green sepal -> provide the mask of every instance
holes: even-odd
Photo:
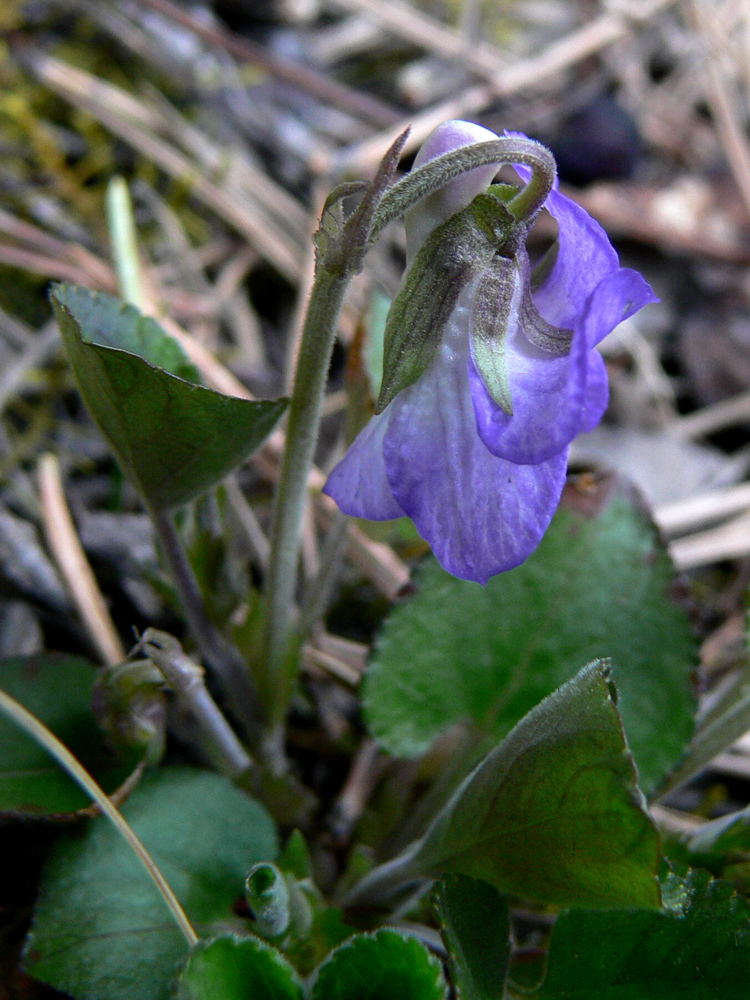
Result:
[[[488,188],[487,193],[493,195],[506,205],[519,193],[520,189],[519,185],[502,182],[496,182]]]
[[[507,333],[518,323],[524,293],[522,276],[516,259],[498,255],[491,262],[477,283],[471,322],[471,352],[474,363],[492,399],[509,415],[514,414],[505,360]]]
[[[537,272],[532,272],[525,247],[519,243],[512,255],[506,256],[501,253],[494,257],[478,281],[473,305],[471,329],[471,352],[474,363],[491,398],[509,417],[514,413],[506,363],[506,345],[508,337],[516,326],[520,325],[527,340],[536,347],[552,355],[569,354],[573,331],[555,327],[543,318],[534,304],[531,293]],[[555,243],[538,267],[543,280],[550,274],[556,260],[559,244]]]
[[[480,194],[467,208],[436,228],[418,252],[391,307],[385,333],[383,383],[374,411],[382,412],[398,393],[416,381],[429,367],[439,346],[445,325],[449,320],[463,289],[486,269],[499,250],[508,239],[515,221],[500,200],[492,194]]]

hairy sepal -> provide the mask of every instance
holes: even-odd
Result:
[[[381,413],[399,392],[415,382],[427,370],[434,358],[461,291],[486,270],[511,233],[514,219],[499,199],[491,194],[480,194],[468,207],[434,230],[419,250],[391,307],[385,330],[383,382],[375,408],[376,413]]]
[[[519,320],[524,295],[523,278],[516,260],[497,255],[490,263],[487,269],[478,280],[472,314],[471,337],[471,351],[473,360],[489,394],[496,404],[509,415],[514,414],[505,360],[507,334]]]

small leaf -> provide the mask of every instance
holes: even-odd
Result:
[[[712,880],[706,872],[691,872],[684,880],[670,874],[664,885],[664,894],[682,900],[674,912],[600,912],[572,911],[561,914],[553,931],[547,965],[546,979],[532,1000],[684,1000],[688,997],[704,1000],[745,1000],[750,979],[750,906],[724,883]]]
[[[286,399],[255,402],[224,395],[195,383],[195,370],[176,343],[152,320],[142,317],[137,310],[111,297],[72,286],[57,285],[52,292],[52,301],[66,348],[82,397],[127,474],[149,504],[159,510],[181,505],[220,481],[258,446],[271,431],[286,407]]]
[[[289,873],[299,880],[303,880],[312,877],[312,862],[309,850],[303,834],[299,829],[294,829],[290,835],[283,849],[278,862],[279,868],[283,871]]]
[[[176,967],[186,954],[186,944],[148,875],[108,822],[96,820],[83,831],[62,838],[50,853],[24,954],[25,969],[33,976],[79,1000],[169,1000]],[[245,874],[255,862],[275,857],[277,846],[273,824],[265,810],[220,774],[172,767],[145,776],[122,810],[184,907],[199,936],[209,936],[247,926],[234,916],[233,906],[242,896]]]
[[[706,867],[731,860],[750,860],[750,806],[740,811],[732,813],[705,824],[694,831],[687,840],[687,848],[691,856]]]
[[[0,662],[0,688],[13,697],[49,727],[110,794],[126,779],[145,750],[126,762],[108,750],[91,712],[91,704],[97,670],[93,664],[73,656],[47,654],[26,658],[14,658]],[[0,815],[17,817],[54,816],[61,818],[91,806],[91,800],[49,755],[45,749],[4,718],[0,718]]]
[[[199,944],[191,952],[178,977],[176,995],[177,1000],[303,1000],[303,991],[295,970],[276,949],[254,937],[239,938],[233,935],[225,935]]]
[[[337,948],[319,970],[312,994],[312,1000],[445,1000],[447,990],[440,962],[416,939],[390,929],[381,929],[372,934],[356,935]]]
[[[607,666],[598,660],[535,707],[463,782],[413,849],[408,869],[416,874],[437,877],[451,871],[488,881],[499,890],[541,902],[563,905],[659,907],[660,899],[656,875],[660,857],[659,836],[645,809],[615,703]]]
[[[507,899],[488,883],[461,875],[448,875],[437,885],[433,900],[443,940],[448,951],[448,959],[454,983],[462,1000],[502,1000],[510,953],[510,923]]]
[[[522,566],[491,579],[486,587],[451,577],[430,558],[416,575],[416,595],[393,610],[383,626],[365,683],[364,702],[368,726],[379,741],[394,755],[409,756],[424,752],[435,737],[460,720],[468,719],[496,742],[536,703],[596,657],[611,657],[623,721],[644,790],[651,792],[681,756],[692,731],[694,702],[692,675],[697,663],[697,650],[688,615],[673,596],[673,572],[665,549],[650,521],[619,479],[584,476],[567,485],[562,504],[538,549]]]
[[[664,846],[666,855],[688,863],[692,866],[707,869],[714,875],[730,883],[732,887],[746,895],[750,892],[750,806],[740,811],[726,815],[699,827],[688,836],[668,838]]]
[[[513,218],[497,198],[488,194],[478,196],[467,208],[436,228],[417,253],[392,304],[386,324],[384,339],[383,379],[375,410],[380,413],[398,393],[416,381],[430,365],[461,293],[487,267],[510,230]]]

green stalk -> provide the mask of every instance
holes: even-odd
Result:
[[[413,170],[384,193],[373,213],[373,219],[366,246],[371,247],[385,227],[422,199],[438,190],[462,174],[481,166],[509,164],[522,164],[532,168],[532,178],[507,206],[516,219],[529,218],[539,211],[552,189],[556,176],[556,164],[550,151],[537,141],[512,137],[471,144],[438,156]]]
[[[246,735],[251,739],[257,736],[258,704],[249,669],[238,649],[223,636],[208,616],[200,588],[183,546],[171,514],[167,511],[148,508],[164,559],[170,571],[188,627],[204,661],[220,678],[231,704],[234,716],[242,725]]]
[[[307,482],[319,429],[322,404],[341,306],[351,274],[346,271],[335,273],[321,267],[312,289],[303,330],[288,418],[287,440],[276,493],[267,585],[266,654],[266,690],[273,693],[273,705],[269,706],[271,734],[266,748],[276,747],[278,760],[281,738],[280,727],[289,704],[295,672],[288,626],[295,593],[298,557],[303,512],[307,493]]]
[[[159,869],[138,837],[102,789],[70,752],[47,727],[8,694],[0,689],[0,710],[20,728],[45,749],[94,801],[139,859],[152,879],[180,929],[189,947],[193,947],[200,941],[184,910]]]
[[[416,860],[421,841],[396,857],[376,867],[346,892],[340,901],[340,905],[345,908],[357,908],[384,904],[396,893],[409,884],[425,877]]]
[[[342,185],[327,198],[319,232],[318,265],[304,324],[288,418],[287,441],[276,492],[266,592],[267,596],[263,690],[268,714],[268,724],[262,745],[268,765],[277,772],[284,771],[283,722],[291,697],[297,667],[294,635],[289,626],[294,599],[303,510],[307,495],[307,482],[318,434],[324,391],[343,298],[350,278],[362,268],[365,255],[387,224],[413,205],[463,173],[485,164],[522,163],[532,167],[532,178],[507,206],[517,218],[531,217],[542,205],[554,183],[556,169],[552,153],[535,141],[508,137],[451,151],[419,167],[397,183],[392,184],[407,133],[402,134],[386,154],[372,183],[368,185],[359,206],[335,236],[325,226],[326,218],[343,198],[353,193],[352,185]]]

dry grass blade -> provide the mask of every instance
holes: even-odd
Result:
[[[220,28],[211,26],[192,16],[169,0],[141,0],[147,5],[192,31],[204,40],[221,47],[236,57],[260,66],[267,72],[345,110],[362,117],[378,127],[390,124],[397,117],[393,110],[375,99],[352,90],[304,66],[291,62],[271,53],[260,45]]]
[[[476,42],[458,30],[448,28],[433,18],[403,3],[392,0],[334,0],[333,6],[360,12],[398,36],[445,59],[460,63],[462,67],[480,76],[494,81],[507,65],[507,57],[499,50],[485,42]]]
[[[28,269],[45,274],[55,274],[54,270],[46,270],[43,261],[50,261],[60,269],[75,274],[86,273],[97,287],[114,291],[116,283],[114,273],[110,267],[81,245],[63,240],[53,236],[44,230],[14,215],[6,210],[0,209],[0,233],[21,246],[15,248],[10,244],[1,245],[8,263],[12,263],[11,254],[13,248],[29,262],[35,262],[35,266],[29,265]],[[27,266],[19,263],[15,266]]]
[[[665,535],[676,536],[686,533],[695,528],[750,509],[750,483],[743,483],[725,490],[707,493],[676,502],[662,504],[655,508],[653,514],[655,522]]]
[[[675,433],[684,438],[699,438],[738,424],[750,422],[750,392],[743,392],[731,398],[698,410],[688,415],[677,418],[669,427],[670,432]]]
[[[686,570],[726,560],[741,558],[750,555],[750,513],[746,513],[715,528],[684,537],[671,543],[669,549],[672,560],[678,570]]]
[[[334,162],[326,165],[329,172],[359,175],[368,173],[379,163],[385,152],[406,126],[412,127],[405,153],[416,149],[433,129],[447,119],[472,117],[499,97],[508,97],[528,89],[536,89],[554,76],[624,37],[631,29],[637,13],[637,22],[644,22],[675,2],[675,0],[653,0],[631,10],[631,16],[615,10],[604,14],[559,41],[548,46],[539,54],[520,61],[498,73],[492,82],[470,87],[457,96],[402,121],[389,130],[337,154]]]
[[[55,323],[51,322],[44,327],[41,331],[33,336],[28,345],[11,363],[7,365],[0,375],[0,412],[3,411],[9,399],[18,392],[32,371],[42,364],[54,353],[60,341],[59,332]]]
[[[92,94],[88,84],[94,85],[97,79],[78,70],[69,78],[66,65],[40,52],[26,51],[24,60],[35,76],[64,98],[91,115],[105,127],[155,163],[170,176],[188,184],[191,193],[214,211],[237,231],[247,238],[279,271],[293,281],[298,280],[300,269],[300,248],[279,226],[270,227],[268,214],[261,214],[248,198],[237,191],[210,181],[202,168],[173,146],[132,119],[123,116]]]
[[[65,500],[58,461],[54,455],[48,454],[41,457],[38,470],[41,502],[45,531],[51,549],[92,640],[104,663],[116,664],[126,660],[126,654],[110,616],[102,595],[79,540]]]
[[[750,214],[750,148],[740,119],[739,102],[735,84],[725,69],[727,50],[726,40],[715,26],[716,8],[706,0],[692,0],[690,8],[708,53],[704,65],[707,88],[707,95],[716,123],[717,130],[735,179],[740,190],[749,216]]]

